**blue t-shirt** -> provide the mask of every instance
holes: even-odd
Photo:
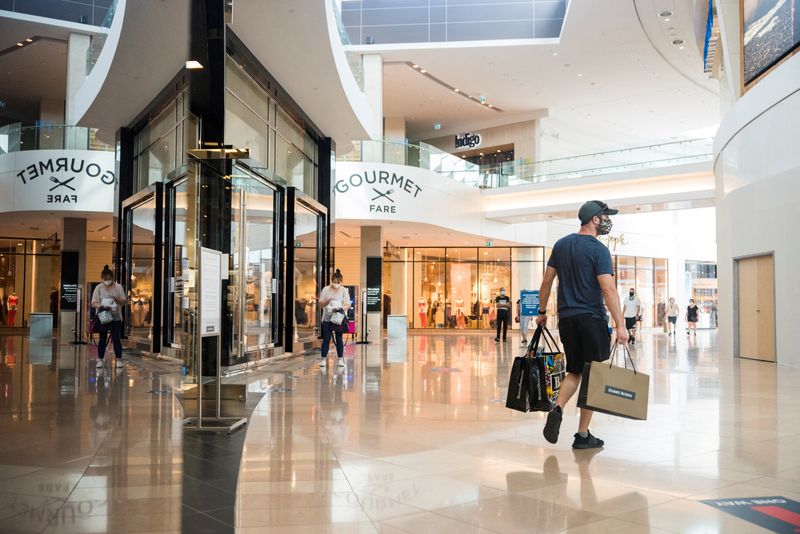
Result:
[[[581,234],[571,234],[558,240],[554,246],[547,265],[557,270],[558,280],[558,314],[560,318],[587,314],[606,319],[606,309],[597,276],[607,274],[613,275],[612,259],[608,248],[593,236]]]

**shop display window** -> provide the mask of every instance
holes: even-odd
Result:
[[[58,287],[60,282],[60,249],[58,241],[9,238],[0,238],[0,328],[28,326],[30,314],[34,312],[49,312],[54,314],[54,325],[58,325],[59,299]]]
[[[152,197],[132,209],[132,215],[129,233],[130,261],[129,289],[130,303],[128,322],[130,336],[137,339],[152,339],[152,323],[153,301],[156,265],[154,251],[156,242],[155,223],[156,199]]]
[[[295,341],[301,342],[316,339],[318,332],[318,322],[320,318],[318,312],[317,301],[320,290],[319,283],[319,275],[317,271],[318,255],[318,245],[320,237],[319,228],[320,222],[319,215],[310,209],[298,202],[295,207],[295,261],[294,265],[295,295],[295,307],[294,311],[295,327]]]

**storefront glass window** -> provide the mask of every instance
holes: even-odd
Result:
[[[698,316],[698,328],[717,328],[717,267],[715,263],[694,261],[686,261],[685,266],[685,275],[686,293],[693,299],[700,309]],[[683,310],[688,302],[683,304]]]
[[[22,327],[27,326],[30,314],[34,312],[49,312],[54,314],[54,324],[57,325],[59,306],[58,286],[60,279],[60,255],[58,242],[47,240],[30,240],[11,238],[0,238],[0,327]]]

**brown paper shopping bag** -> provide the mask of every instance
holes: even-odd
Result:
[[[585,365],[578,401],[578,407],[622,417],[640,420],[645,420],[647,416],[649,388],[649,376],[636,370],[627,348],[623,345],[625,355],[623,357],[626,367],[619,367],[614,365],[617,349],[615,345],[609,362],[590,362]],[[631,369],[626,368],[629,360],[631,364]]]

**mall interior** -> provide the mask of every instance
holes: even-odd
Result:
[[[796,271],[800,256],[800,150],[800,0],[0,0],[0,533],[334,532],[339,533],[554,532],[596,533],[797,532],[800,527],[800,363]],[[596,198],[617,210],[610,233],[596,237],[609,252],[618,300],[637,295],[635,342],[618,348],[645,381],[643,420],[598,408],[590,429],[606,446],[585,450],[569,447],[581,413],[577,395],[564,407],[560,441],[552,444],[542,436],[548,412],[509,410],[516,358],[528,353],[540,291],[556,241],[579,230],[578,209]],[[342,357],[321,358],[326,302],[320,295],[338,269],[349,294]],[[105,315],[91,304],[108,265],[125,296],[119,309],[122,358],[101,357]],[[557,291],[540,310],[560,350]],[[507,315],[509,330],[504,341],[496,328]],[[511,298],[510,313],[496,303],[501,294]],[[624,327],[607,316],[609,334]]]

